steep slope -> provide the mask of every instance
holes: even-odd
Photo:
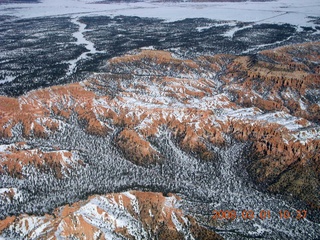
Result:
[[[0,153],[1,160],[0,173],[7,173],[13,176],[13,177],[22,178],[23,174],[22,168],[26,165],[31,165],[35,166],[40,169],[48,171],[53,171],[56,177],[62,177],[62,174],[70,170],[73,166],[81,164],[82,166],[83,162],[79,158],[77,151],[71,151],[61,150],[55,149],[51,151],[43,151],[37,148],[32,150],[31,147],[22,142],[15,143],[17,144],[3,145],[1,146],[4,151]]]
[[[52,215],[47,215],[39,217],[35,216],[22,215],[18,217],[9,217],[0,222],[0,230],[3,237],[12,237],[16,239],[56,239],[60,238],[73,239],[176,239],[223,239],[213,232],[202,227],[190,216],[185,216],[179,208],[179,198],[173,195],[165,198],[161,193],[156,193],[132,191],[116,194],[111,194],[99,196],[91,196],[88,200],[75,203],[55,209]]]
[[[159,191],[187,193],[188,197],[198,197],[209,202],[215,199],[207,174],[215,174],[212,178],[223,176],[225,169],[218,168],[229,157],[239,173],[248,172],[250,177],[246,182],[252,180],[268,193],[279,193],[298,204],[310,210],[309,218],[319,222],[320,189],[320,130],[319,126],[320,106],[320,42],[278,48],[248,56],[236,56],[226,55],[204,56],[194,59],[179,59],[164,51],[141,50],[107,61],[104,74],[96,74],[82,82],[36,90],[17,98],[1,97],[0,114],[1,157],[0,166],[3,182],[0,187],[4,189],[15,188],[23,191],[22,197],[4,210],[1,217],[24,213],[35,213],[39,210],[29,210],[31,202],[36,205],[41,213],[50,212],[53,206],[62,205],[96,193],[134,188],[146,188]],[[101,186],[91,181],[104,181],[108,172],[109,179],[118,178],[115,190],[111,183]],[[67,195],[63,190],[65,186],[74,185]],[[48,195],[53,194],[59,201],[54,202]],[[17,177],[26,182],[28,187],[17,181]],[[243,159],[237,166],[235,159]],[[206,163],[210,169],[201,169]],[[37,181],[44,184],[38,186]]]

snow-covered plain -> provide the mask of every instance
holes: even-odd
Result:
[[[81,46],[86,48],[85,52],[81,49],[82,53],[73,55],[73,58],[64,58],[69,54],[66,52],[59,62],[53,66],[39,66],[39,69],[44,67],[46,72],[50,72],[53,68],[60,77],[64,69],[55,70],[60,63],[69,65],[64,76],[66,79],[73,76],[82,71],[81,64],[91,60],[95,63],[97,55],[107,55],[112,52],[104,43],[100,44],[89,31],[95,31],[80,19],[85,16],[103,16],[114,17],[122,15],[125,16],[134,16],[163,19],[166,22],[172,22],[189,18],[205,18],[215,20],[218,22],[195,26],[200,35],[211,28],[224,27],[229,28],[222,36],[232,40],[235,35],[243,30],[253,29],[256,23],[258,25],[264,23],[273,23],[280,24],[287,23],[292,25],[298,31],[303,31],[304,27],[311,27],[313,32],[309,37],[311,38],[320,33],[319,27],[313,20],[320,18],[320,4],[318,0],[307,0],[302,2],[297,0],[283,0],[264,2],[217,2],[213,3],[207,2],[198,3],[186,2],[175,3],[171,2],[163,3],[153,0],[149,0],[132,3],[97,3],[96,0],[58,0],[56,1],[44,0],[39,3],[5,4],[0,4],[0,16],[4,15],[8,15],[31,20],[34,18],[44,18],[49,19],[64,16],[70,19],[72,24],[78,28],[71,34],[76,41],[71,41],[67,44],[76,45],[80,51]],[[2,76],[0,71],[0,85],[8,86],[13,82],[27,82],[26,78],[34,79],[30,72],[3,67]],[[260,50],[279,46],[285,44],[290,41],[297,42],[293,35],[289,34],[287,38],[281,38],[277,41],[267,42],[249,41],[252,47],[247,48],[242,51],[243,54],[250,53]],[[7,49],[0,54],[9,54],[5,59],[14,54],[21,54],[19,47],[11,51]],[[42,71],[41,76],[41,82],[46,84],[52,81],[52,72],[49,80],[44,80],[45,77]],[[8,32],[4,32],[4,39],[8,39]],[[129,40],[124,37],[124,41],[132,44],[132,40]],[[152,48],[154,43],[142,47]],[[22,41],[17,41],[17,46],[25,43]],[[241,41],[248,42],[246,37],[240,39]],[[51,54],[55,54],[60,51],[58,46],[56,51]],[[28,38],[22,34],[19,39]],[[18,66],[21,66],[21,62],[16,59]],[[66,34],[67,28],[65,26],[65,32],[61,34]],[[191,39],[197,37],[189,35]],[[246,22],[243,25],[238,22]],[[190,30],[194,27],[190,24]],[[26,41],[32,41],[32,39],[26,39]],[[162,40],[158,40],[161,46]],[[58,77],[53,81],[59,81]],[[123,43],[122,49],[126,47]],[[7,89],[6,94],[11,91]],[[41,39],[35,38],[40,42]],[[16,30],[18,34],[20,30]]]
[[[79,14],[87,15],[91,14],[100,15],[118,15],[133,16],[161,18],[170,21],[174,21],[189,18],[207,18],[219,20],[233,20],[260,23],[287,23],[295,25],[310,26],[314,26],[310,20],[309,16],[320,17],[320,2],[317,0],[307,0],[303,1],[297,0],[282,0],[266,2],[223,2],[207,3],[209,2],[199,3],[184,2],[176,3],[163,3],[151,1],[138,2],[134,3],[120,3],[100,4],[93,0],[58,0],[54,1],[48,0],[44,0],[40,3],[24,4],[9,4],[1,5],[0,10],[0,14],[10,15],[25,18],[62,15]]]

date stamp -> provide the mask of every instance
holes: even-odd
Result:
[[[301,220],[305,219],[307,216],[307,210],[297,210],[293,211],[285,210],[280,210],[277,214],[276,212],[272,212],[269,210],[261,210],[258,212],[253,211],[255,210],[251,210],[245,209],[247,210],[243,210],[240,212],[235,211],[237,210],[213,210],[212,220],[227,220],[232,221],[236,219],[248,220],[252,220],[256,218],[262,219],[263,220],[267,220],[272,218],[273,217],[277,217],[284,220],[292,219]]]

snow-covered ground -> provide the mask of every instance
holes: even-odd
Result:
[[[99,51],[97,51],[93,43],[87,40],[84,36],[84,32],[86,32],[86,24],[80,22],[78,18],[79,17],[76,17],[72,19],[71,22],[79,26],[79,30],[77,32],[73,33],[73,37],[77,39],[77,40],[75,43],[78,45],[84,45],[88,51],[83,53],[76,59],[75,59],[68,61],[69,65],[68,75],[72,74],[76,69],[77,63],[82,59],[88,58],[88,54],[92,54],[99,53]]]
[[[287,23],[295,25],[312,26],[313,24],[308,17],[312,16],[316,17],[320,17],[320,4],[319,0],[282,0],[266,2],[252,2],[196,3],[164,3],[149,1],[130,3],[121,3],[101,4],[95,3],[95,0],[58,0],[54,1],[48,0],[44,0],[40,3],[26,4],[10,4],[0,5],[0,14],[8,14],[24,18],[75,14],[82,14],[86,15],[90,14],[103,15],[119,15],[162,18],[168,21],[173,21],[188,18],[199,18],[201,17],[220,20],[232,20],[263,23]]]
[[[13,81],[15,78],[16,77],[10,76],[6,76],[4,80],[0,80],[0,84],[4,84],[4,83]]]

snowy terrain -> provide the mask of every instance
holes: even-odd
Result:
[[[308,121],[300,116],[305,110],[307,117],[312,109],[316,112],[320,103],[320,96],[316,86],[300,96],[300,89],[290,77],[296,73],[298,79],[302,72],[286,68],[287,61],[277,65],[288,76],[287,83],[277,79],[279,86],[295,89],[295,94],[280,94],[284,107],[267,108],[278,95],[267,88],[258,91],[260,77],[253,77],[241,88],[242,80],[258,73],[242,67],[250,64],[261,69],[261,76],[270,69],[270,56],[257,53],[261,49],[269,49],[291,44],[320,41],[320,0],[283,0],[266,2],[200,3],[162,3],[150,0],[146,2],[99,4],[92,0],[44,0],[39,4],[0,4],[0,38],[5,43],[0,48],[0,95],[19,96],[20,112],[12,113],[10,107],[15,105],[14,99],[0,98],[0,122],[4,129],[11,128],[14,138],[0,137],[0,161],[17,162],[10,154],[16,142],[24,142],[34,150],[25,153],[62,153],[61,178],[54,175],[59,168],[52,170],[53,165],[39,170],[30,163],[22,168],[25,179],[19,179],[8,174],[0,174],[0,217],[24,214],[40,214],[49,213],[56,207],[74,203],[91,195],[125,191],[133,189],[175,193],[183,198],[181,209],[194,216],[198,216],[203,225],[208,224],[203,216],[210,216],[214,209],[236,209],[239,213],[244,209],[252,209],[256,212],[269,209],[274,217],[270,220],[245,221],[241,219],[216,225],[214,230],[227,239],[248,239],[253,238],[276,239],[313,239],[320,236],[319,223],[310,218],[300,221],[293,219],[286,221],[276,217],[279,211],[287,209],[294,213],[305,206],[297,201],[279,195],[263,191],[253,182],[245,168],[250,141],[250,131],[265,132],[271,140],[276,135],[271,128],[278,124],[276,131],[285,132],[273,142],[273,150],[280,141],[285,146],[270,163],[282,167],[282,151],[301,147],[294,157],[310,152],[320,138],[319,119],[310,115]],[[99,226],[103,221],[95,206],[104,206],[115,226],[111,224],[104,226],[106,235],[117,226],[131,226],[129,232],[138,237],[139,233],[134,231],[140,223],[124,210],[122,202],[118,205],[111,201],[104,202],[97,196],[77,212],[93,226]],[[134,137],[149,146],[141,149],[158,152],[163,159],[163,163],[145,167],[135,163],[132,155],[125,153],[132,145],[120,145],[126,137],[135,145]],[[214,143],[204,141],[211,154],[209,160],[199,156],[192,144],[202,138],[201,131],[206,126],[216,126],[218,130],[212,134]],[[137,49],[170,51],[174,58],[165,62],[167,55],[159,51],[157,61],[145,59],[133,61],[126,55],[117,62],[115,56],[138,52]],[[314,61],[300,58],[301,45],[291,63],[300,64],[310,79],[316,79],[316,67],[320,54],[315,54]],[[36,137],[35,126],[43,123],[45,109],[58,124],[58,131],[43,129],[48,138]],[[232,122],[232,129],[240,128],[234,135],[247,134],[248,139],[242,142],[229,137],[220,129],[227,128],[226,122]],[[32,237],[39,237],[47,226],[40,217],[33,216],[27,221],[30,226],[40,226]],[[23,224],[19,231],[13,227],[0,235],[0,239],[20,231],[20,238],[24,239],[28,233]],[[232,65],[233,58],[197,59],[201,55],[215,57],[220,54],[234,55],[237,61]],[[251,102],[248,106],[234,96],[235,90],[241,90]],[[183,126],[193,129],[184,136],[174,135],[174,129]],[[46,96],[46,90],[31,90],[70,82],[74,85],[53,87]],[[302,110],[295,115],[291,111],[290,99],[294,101]],[[272,153],[270,143],[258,138],[259,146],[267,146],[266,152]],[[153,128],[157,130],[157,135],[145,137],[141,134]],[[172,220],[178,231],[182,227],[174,214]],[[97,134],[104,127],[111,131],[105,136]],[[89,132],[89,124],[98,128],[97,132]],[[126,192],[123,194],[134,202],[135,198]],[[32,117],[38,113],[40,117],[32,123]],[[258,55],[264,61],[251,58],[254,54]],[[246,127],[245,131],[238,126],[237,121]],[[219,145],[220,137],[225,139],[224,145]],[[58,236],[64,228],[62,224],[57,231]],[[13,123],[4,121],[8,119],[19,119]],[[305,84],[310,88],[309,79],[305,78]],[[253,87],[252,94],[248,95],[248,88]],[[253,98],[260,100],[261,110],[258,102],[253,102]],[[131,148],[132,152],[139,153],[139,149]],[[309,144],[310,149],[299,151]],[[93,79],[83,81],[90,74]],[[178,61],[186,59],[196,59],[183,62]],[[149,214],[152,218],[154,213],[149,209]],[[30,135],[26,130],[30,124]],[[68,158],[67,152],[73,153]],[[240,56],[247,53],[253,55]]]
[[[88,54],[92,54],[99,53],[99,51],[97,51],[93,43],[89,41],[84,37],[84,33],[86,32],[85,27],[86,29],[86,24],[81,23],[78,18],[79,17],[76,17],[72,19],[71,22],[79,26],[79,30],[77,32],[73,33],[73,38],[74,36],[77,40],[75,43],[78,45],[85,45],[85,46],[88,51],[83,53],[76,59],[75,59],[68,61],[69,67],[69,71],[68,69],[67,75],[69,75],[75,72],[77,64],[81,59],[88,58]]]
[[[101,15],[118,15],[161,18],[170,21],[175,21],[187,18],[207,18],[219,20],[233,20],[249,22],[264,23],[287,23],[295,25],[309,26],[313,26],[309,18],[310,16],[319,17],[320,13],[320,4],[318,0],[307,0],[303,1],[295,0],[282,0],[266,2],[249,2],[211,3],[162,3],[150,1],[131,3],[123,3],[97,4],[95,0],[60,0],[56,1],[44,0],[38,4],[11,4],[1,5],[0,14],[9,15],[25,18],[62,15],[69,14],[82,14],[86,15],[90,14]]]
[[[304,2],[284,0],[267,2],[201,3],[182,2],[178,3],[149,1],[132,3],[114,3],[106,4],[83,0],[53,1],[45,0],[40,3],[4,4],[0,5],[0,14],[3,22],[0,27],[4,42],[0,48],[0,95],[17,96],[38,87],[78,81],[93,72],[100,72],[103,61],[138,48],[164,49],[181,56],[188,58],[198,54],[206,54],[211,55],[219,53],[244,54],[252,54],[260,50],[277,47],[283,45],[319,40],[320,29],[318,21],[320,9],[320,4],[315,0]]]

